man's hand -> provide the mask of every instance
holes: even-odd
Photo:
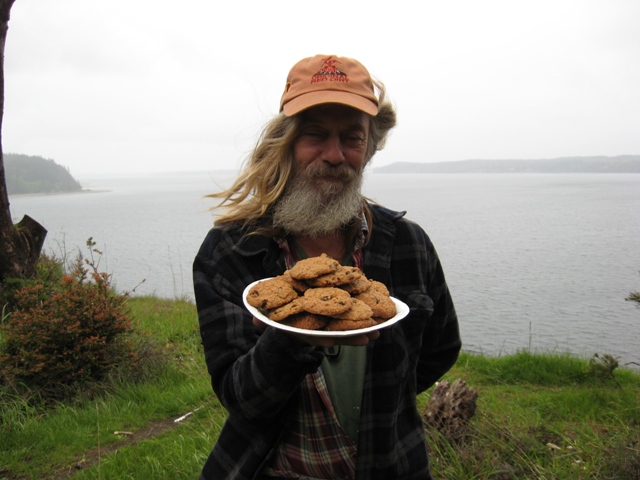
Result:
[[[376,340],[380,335],[378,330],[362,334],[358,334],[351,336],[334,337],[326,336],[308,335],[285,331],[284,332],[294,337],[305,344],[327,348],[336,345],[365,346],[371,341]],[[253,320],[253,324],[259,328],[264,329],[269,326],[254,316]]]

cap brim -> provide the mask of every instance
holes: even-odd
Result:
[[[372,116],[376,116],[379,112],[378,105],[369,99],[352,93],[339,91],[325,91],[319,91],[306,93],[290,100],[283,106],[283,111],[286,116],[293,116],[307,109],[318,105],[327,104],[340,104],[348,106],[364,112]]]

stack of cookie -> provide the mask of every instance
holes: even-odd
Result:
[[[313,330],[339,331],[360,329],[376,325],[393,317],[396,313],[396,307],[385,285],[380,282],[367,279],[363,272],[356,267],[343,266],[338,262],[325,254],[302,260],[282,275],[259,282],[250,289],[246,299],[248,304],[258,309],[270,319],[298,328]]]

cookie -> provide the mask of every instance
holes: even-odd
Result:
[[[333,318],[342,319],[340,320],[358,321],[367,320],[371,318],[373,314],[372,309],[366,304],[362,301],[355,298],[351,298],[351,308],[343,313],[335,315],[333,315]]]
[[[324,329],[326,331],[338,331],[355,330],[377,325],[377,322],[372,319],[356,321],[335,319],[330,321]]]
[[[289,271],[292,278],[299,280],[304,280],[314,278],[337,271],[341,264],[324,253],[317,257],[312,257],[298,261]]]
[[[385,323],[385,322],[389,321],[389,318],[384,318],[372,317],[372,318],[378,325],[381,324]]]
[[[316,314],[330,316],[336,315],[344,312],[351,308],[351,297],[349,293],[341,289],[334,287],[325,287],[321,288],[312,288],[307,290],[302,298],[305,311]]]
[[[292,301],[272,310],[269,311],[267,315],[268,318],[275,321],[281,321],[291,316],[304,312],[304,309],[301,296]]]
[[[377,291],[373,287],[368,290],[353,297],[365,302],[371,309],[373,313],[373,317],[384,319],[388,319],[392,317],[396,314],[396,308],[395,304],[388,295],[385,295]]]
[[[371,283],[370,288],[386,296],[390,296],[390,293],[386,285],[381,282],[372,279]]]
[[[247,295],[247,302],[252,306],[262,310],[272,309],[277,308],[294,300],[298,295],[290,284],[278,278],[273,278],[266,280],[260,281],[250,289]]]
[[[314,287],[319,287],[340,286],[354,282],[363,276],[362,272],[356,267],[340,266],[335,272],[308,279],[307,283]]]
[[[293,327],[308,330],[318,330],[323,328],[330,322],[330,318],[321,315],[317,315],[305,312],[287,318],[283,323]]]
[[[364,292],[368,290],[371,286],[372,282],[363,275],[361,277],[350,283],[341,286],[341,288],[348,292],[352,295],[356,295]]]
[[[291,275],[289,270],[286,270],[281,276],[277,277],[285,281],[291,285],[299,294],[303,294],[309,287],[309,286],[305,281],[294,279]]]

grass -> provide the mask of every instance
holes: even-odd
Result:
[[[453,371],[447,375],[450,379],[461,378],[471,387],[478,391],[477,412],[471,423],[467,436],[458,442],[451,442],[438,432],[429,430],[433,467],[439,478],[504,479],[640,479],[640,377],[634,372],[622,369],[615,372],[616,380],[592,374],[587,360],[564,355],[522,352],[506,357],[492,358],[463,354]]]
[[[126,384],[114,381],[111,390],[44,409],[0,389],[0,480],[33,479],[196,479],[225,419],[225,412],[212,394],[199,340],[195,307],[187,301],[136,297],[129,300],[134,322],[138,329],[163,347],[169,360],[153,381],[137,384]],[[520,352],[514,355],[492,358],[464,353],[446,378],[451,381],[461,378],[478,392],[477,411],[464,438],[454,441],[427,427],[433,472],[438,479],[577,479],[640,479],[640,375],[628,369],[614,369],[615,379],[590,368],[590,361],[566,355]],[[418,398],[421,411],[427,403],[429,395],[428,391]],[[174,419],[190,414],[177,424]]]

